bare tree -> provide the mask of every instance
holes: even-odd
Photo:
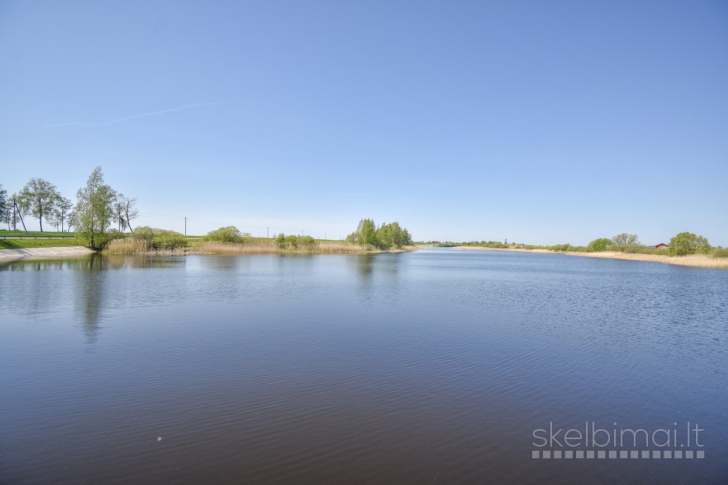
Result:
[[[119,198],[120,202],[123,206],[124,215],[126,224],[131,232],[133,232],[133,229],[131,225],[131,221],[139,216],[139,212],[136,206],[136,202],[137,202],[135,198],[128,198],[122,195]]]
[[[73,207],[73,203],[68,199],[64,197],[59,196],[56,202],[52,215],[53,221],[57,228],[60,224],[61,232],[64,232],[65,226],[70,225],[66,223],[69,221],[70,214]]]
[[[115,217],[117,224],[119,232],[124,232],[128,225],[125,216],[125,210],[126,208],[125,203],[126,197],[121,193],[119,193],[114,204]]]
[[[59,195],[54,185],[42,179],[36,178],[32,178],[20,192],[18,203],[23,210],[30,213],[34,217],[39,218],[40,227],[40,231],[43,232],[43,217],[52,214]]]

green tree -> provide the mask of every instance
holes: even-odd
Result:
[[[597,252],[606,251],[613,244],[613,240],[606,238],[599,238],[590,242],[587,246],[586,251],[589,252]]]
[[[388,249],[394,247],[401,247],[405,245],[412,244],[412,239],[410,233],[405,229],[400,226],[398,222],[394,222],[390,224],[382,224],[378,229],[373,219],[362,219],[359,223],[356,231],[347,236],[347,241],[355,244],[366,245],[370,245],[382,249]]]
[[[114,205],[116,201],[116,192],[108,185],[104,183],[103,174],[101,167],[96,167],[90,176],[85,187],[78,190],[74,221],[78,238],[85,242],[91,248],[98,249],[109,241],[109,229],[115,217]]]
[[[387,248],[396,247],[399,248],[412,243],[411,237],[408,231],[400,226],[397,221],[390,224],[383,224],[377,229],[376,236],[381,248]]]
[[[10,209],[8,200],[7,196],[7,192],[0,183],[0,223],[8,223],[8,229],[10,228],[9,223],[10,225]]]
[[[72,201],[64,197],[59,196],[55,204],[53,211],[49,216],[54,225],[61,227],[61,233],[65,230],[71,215],[73,205]]]
[[[18,203],[25,213],[29,213],[34,217],[39,219],[40,231],[43,232],[43,218],[53,213],[57,201],[60,196],[57,191],[54,185],[40,178],[32,178],[19,193],[19,198]]]
[[[670,256],[683,256],[698,253],[708,254],[712,249],[707,239],[702,236],[698,236],[692,233],[686,232],[681,232],[671,239],[668,247]]]
[[[359,223],[355,232],[348,235],[346,239],[350,242],[361,245],[371,245],[376,247],[380,247],[380,242],[377,237],[377,230],[374,221],[370,219],[362,219]]]
[[[615,236],[612,239],[614,246],[621,249],[640,244],[637,234],[622,233]]]

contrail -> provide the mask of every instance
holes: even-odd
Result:
[[[183,110],[193,107],[215,105],[220,103],[200,103],[196,104],[193,104],[166,110],[128,116],[110,121],[102,123],[74,122],[55,124],[47,125],[40,128],[45,129],[53,127],[67,126],[76,125],[80,126],[101,127],[117,123],[131,119],[145,117]]]

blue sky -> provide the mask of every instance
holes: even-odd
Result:
[[[140,223],[182,231],[185,215],[192,234],[231,224],[260,236],[269,231],[337,237],[352,231],[361,217],[383,222],[400,221],[419,240],[499,240],[578,244],[624,232],[637,233],[644,243],[658,243],[686,230],[704,235],[714,244],[728,245],[728,4],[720,1],[666,2],[115,2],[2,2],[0,9],[0,181],[10,193],[19,190],[31,176],[46,178],[72,199],[96,165],[102,166],[109,185],[139,200]]]

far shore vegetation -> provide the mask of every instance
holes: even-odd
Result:
[[[408,231],[400,227],[398,223],[383,224],[377,228],[372,220],[365,219],[360,222],[356,231],[349,235],[345,241],[331,241],[319,240],[308,235],[278,234],[270,238],[253,237],[250,233],[245,233],[233,226],[220,227],[201,237],[187,237],[177,232],[144,226],[138,228],[131,234],[111,240],[104,247],[105,252],[112,254],[285,254],[293,253],[316,254],[391,252],[403,251],[412,248],[412,241]]]
[[[203,236],[188,236],[169,230],[144,226],[133,228],[132,221],[139,217],[135,199],[127,197],[105,183],[101,167],[96,167],[88,178],[86,185],[77,191],[75,204],[61,195],[53,184],[40,178],[32,178],[23,188],[10,196],[0,184],[0,224],[7,225],[8,230],[0,229],[0,249],[82,246],[117,254],[274,254],[297,253],[354,253],[410,250],[414,245],[410,233],[397,222],[377,224],[371,219],[362,219],[355,230],[342,241],[323,241],[304,234],[275,234],[270,238],[255,237],[232,226],[221,227]],[[603,237],[595,239],[585,246],[563,244],[544,246],[494,241],[447,242],[433,241],[418,243],[422,245],[522,251],[535,251],[590,255],[594,257],[618,257],[622,259],[642,259],[663,260],[667,258],[672,261],[704,258],[721,259],[720,267],[728,256],[728,248],[713,247],[705,237],[688,232],[682,232],[671,238],[668,243],[653,246],[642,244],[636,234],[622,233],[610,238]],[[27,231],[25,220],[29,216],[38,219],[40,231]],[[44,224],[55,227],[55,231],[44,231]]]
[[[616,253],[649,255],[673,257],[683,257],[693,255],[703,255],[714,258],[728,258],[728,248],[711,246],[706,238],[689,232],[683,232],[676,235],[666,244],[646,245],[641,243],[637,235],[625,233],[619,234],[611,238],[597,238],[585,246],[575,246],[570,244],[546,245],[533,245],[504,241],[486,241],[452,242],[428,241],[420,244],[438,247],[467,247],[510,250],[533,250],[564,253]]]

